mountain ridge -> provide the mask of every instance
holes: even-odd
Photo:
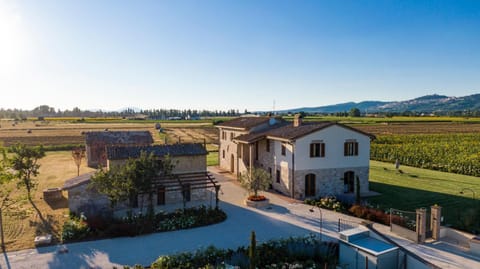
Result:
[[[421,113],[444,113],[449,112],[464,111],[468,110],[473,111],[480,111],[480,94],[475,94],[459,97],[435,94],[431,94],[404,101],[375,101],[349,102],[323,106],[313,107],[305,107],[281,110],[275,112],[280,113],[297,113],[302,112],[315,114],[313,113],[336,113],[347,112],[353,108],[357,108],[363,113],[401,113],[407,111]]]

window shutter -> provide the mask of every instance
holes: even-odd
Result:
[[[314,144],[310,144],[310,157],[314,157],[314,153],[313,155],[314,151]]]
[[[358,155],[358,142],[355,142],[354,145],[354,155]]]
[[[321,150],[321,155],[319,156],[324,157],[325,157],[325,144],[323,143],[320,144]]]
[[[344,144],[344,156],[347,156],[348,154],[348,144],[346,141]]]

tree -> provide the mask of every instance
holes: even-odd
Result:
[[[77,167],[77,176],[79,176],[80,167],[82,159],[85,157],[85,149],[83,148],[76,148],[72,150],[72,156]]]
[[[155,182],[154,182],[157,177],[170,175],[173,168],[170,157],[167,155],[162,162],[159,162],[153,153],[147,154],[146,152],[142,151],[139,158],[135,159],[129,159],[126,164],[124,170],[128,179],[133,187],[132,189],[134,195],[139,194],[148,194],[148,211],[149,216],[153,216],[153,196],[156,191],[153,187]]]
[[[5,185],[11,180],[12,176],[8,171],[8,159],[6,153],[2,148],[1,153],[2,160],[1,158],[0,163],[0,218],[0,225],[1,247],[4,253],[5,251],[4,233],[3,226],[3,210],[12,204],[11,199],[10,201],[10,196],[12,189]]]
[[[240,181],[242,186],[247,189],[250,193],[253,193],[254,197],[258,197],[258,191],[266,191],[271,183],[271,178],[269,174],[263,169],[259,168],[252,168],[251,171],[247,171],[244,173],[240,175],[239,180]]]
[[[357,108],[351,108],[349,112],[349,116],[352,117],[360,117],[361,115],[361,113],[359,109]]]
[[[112,208],[119,202],[130,200],[137,199],[138,194],[148,194],[148,207],[149,213],[153,213],[153,195],[155,191],[154,187],[154,181],[157,177],[170,175],[174,166],[169,156],[165,156],[161,162],[155,157],[153,153],[148,154],[142,150],[139,158],[132,158],[127,161],[125,165],[121,166],[113,166],[108,170],[101,169],[92,176],[90,186],[100,193],[107,195],[111,203]],[[143,203],[141,209],[143,211]]]
[[[13,155],[10,160],[11,168],[14,172],[14,177],[18,179],[19,181],[17,185],[19,187],[24,186],[27,191],[27,197],[31,202],[31,191],[35,188],[37,183],[34,178],[39,175],[39,171],[40,165],[37,161],[45,156],[45,152],[42,146],[34,147],[28,147],[22,144],[18,144],[10,148]]]
[[[256,238],[255,231],[251,231],[250,241],[249,252],[249,268],[251,269],[255,269],[256,267],[257,254],[256,251]]]

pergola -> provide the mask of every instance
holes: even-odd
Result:
[[[152,187],[156,189],[163,186],[165,193],[170,192],[176,192],[180,191],[182,195],[183,199],[184,207],[186,206],[187,198],[187,192],[198,189],[208,189],[213,188],[215,191],[215,198],[216,208],[218,209],[219,196],[218,195],[221,187],[210,172],[207,171],[203,172],[193,172],[177,173],[165,176],[158,177],[154,179]]]

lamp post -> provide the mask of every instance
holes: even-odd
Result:
[[[475,192],[473,189],[466,187],[464,188],[462,188],[459,193],[462,194],[464,194],[464,191],[467,190],[472,192],[472,198],[475,200],[476,193]]]
[[[320,241],[322,241],[322,225],[323,221],[322,212],[320,208],[321,207],[318,207],[319,215],[319,221],[320,237]],[[313,213],[314,211],[315,213],[314,207],[310,208],[309,211]]]

